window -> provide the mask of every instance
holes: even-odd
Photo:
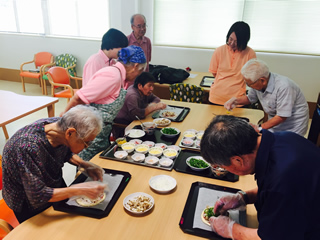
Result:
[[[280,0],[276,1],[272,0],[170,0],[154,0],[154,44],[159,45],[188,47],[211,48],[215,48],[225,43],[227,33],[231,25],[237,21],[245,21],[250,25],[251,31],[251,38],[248,45],[257,51],[310,54],[320,55],[320,46],[313,41],[320,39],[320,13],[320,0]]]
[[[68,36],[77,37],[96,38],[100,39],[109,27],[109,0],[66,0],[10,0],[1,0],[0,5],[0,31],[10,32],[39,34],[59,36]]]

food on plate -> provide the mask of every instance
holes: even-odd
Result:
[[[172,122],[168,119],[164,118],[159,118],[161,119],[155,119],[154,121],[157,125],[162,126],[170,124]]]
[[[195,158],[191,158],[189,161],[189,163],[192,167],[199,168],[207,168],[209,166],[208,163],[207,164],[204,160]]]
[[[202,212],[201,214],[201,218],[204,223],[210,226],[210,222],[209,221],[210,217],[215,216],[219,216],[215,214],[214,213],[214,207],[207,206]]]
[[[176,116],[176,113],[171,111],[163,111],[162,114],[163,117],[171,117],[172,118]]]
[[[85,196],[82,196],[76,199],[75,201],[81,206],[86,207],[90,207],[95,206],[102,202],[102,200],[103,202],[106,196],[106,193],[102,193],[100,196],[95,199],[91,199]]]
[[[164,134],[173,135],[178,133],[178,131],[173,128],[163,128],[162,131]]]
[[[138,213],[144,212],[151,208],[152,207],[152,203],[150,198],[146,196],[140,195],[128,201],[126,204],[129,208],[131,211],[136,212],[140,212]]]
[[[149,152],[150,155],[159,156],[161,155],[163,151],[162,148],[156,147],[154,147],[150,149]]]
[[[130,143],[125,143],[121,145],[121,148],[125,151],[129,153],[132,153],[130,152],[134,151],[135,145],[136,144],[132,143],[128,142]]]
[[[135,149],[136,152],[145,154],[146,153],[148,152],[149,148],[149,146],[145,144],[139,144],[141,145],[137,145]]]
[[[121,147],[121,145],[127,142],[125,138],[120,138],[116,139],[116,142],[119,147]]]
[[[170,158],[171,159],[175,158],[177,155],[177,151],[174,149],[167,149],[163,151],[163,155],[166,157]]]
[[[188,131],[190,132],[185,132],[183,136],[186,138],[195,138],[195,136],[196,136],[194,132]]]

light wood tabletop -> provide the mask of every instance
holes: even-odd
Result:
[[[91,161],[99,165],[104,168],[129,172],[132,177],[122,194],[107,217],[100,219],[91,218],[63,212],[55,211],[52,207],[21,224],[10,233],[5,239],[30,239],[34,240],[39,239],[53,240],[62,239],[74,240],[85,239],[186,239],[203,239],[203,238],[184,233],[179,227],[179,223],[192,183],[197,182],[201,182],[245,190],[256,188],[256,183],[253,175],[240,176],[238,182],[230,182],[178,172],[174,170],[170,171],[131,164],[119,161],[100,158],[98,153]],[[190,108],[191,110],[183,122],[172,122],[170,126],[176,127],[182,132],[188,129],[204,130],[215,114],[225,114],[226,110],[222,107],[210,105],[178,102],[163,100],[168,104]],[[137,216],[128,214],[124,209],[123,205],[123,201],[126,196],[136,192],[143,192],[153,196],[155,203],[154,207],[147,215]],[[154,175],[166,174],[176,179],[177,183],[177,187],[173,192],[166,194],[160,194],[153,191],[149,186],[149,179]],[[241,117],[248,117],[252,123],[257,123],[262,119],[264,114],[261,110],[243,109],[234,109],[231,114]],[[247,206],[247,227],[257,227],[256,211],[253,205]],[[152,120],[152,113],[143,120],[144,122]],[[129,128],[139,124],[137,120],[129,125]]]
[[[8,91],[0,90],[0,113],[1,111],[0,120],[0,125],[3,129],[6,139],[10,138],[6,129],[6,125],[10,123],[23,117],[47,107],[48,113],[48,117],[54,117],[54,104],[60,100],[56,98],[44,96],[29,96],[21,95]]]

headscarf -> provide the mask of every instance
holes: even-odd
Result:
[[[146,58],[144,53],[141,47],[133,45],[132,45],[125,48],[122,48],[118,53],[118,60],[124,63],[125,64],[130,63],[128,62],[143,64],[141,63],[146,63]]]

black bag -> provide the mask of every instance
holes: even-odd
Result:
[[[184,80],[188,78],[190,74],[186,71],[182,69],[177,69],[162,65],[151,65],[150,63],[149,68],[149,72],[156,78],[157,82],[161,84],[164,83],[171,84],[178,83],[182,83],[183,81]]]

